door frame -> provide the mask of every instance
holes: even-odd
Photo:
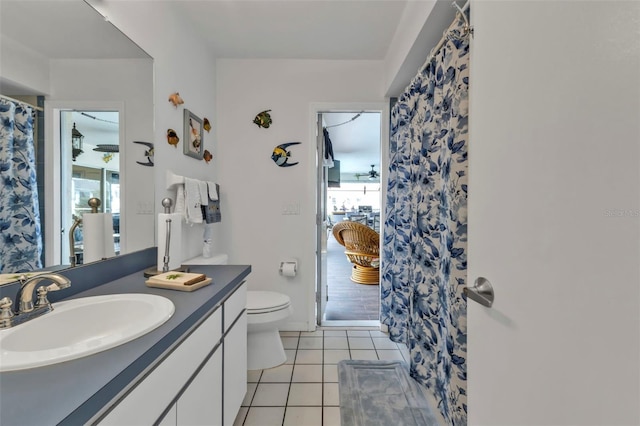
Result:
[[[64,225],[61,212],[61,177],[62,157],[60,127],[60,112],[65,111],[117,111],[119,115],[119,139],[122,148],[125,140],[125,107],[124,102],[118,101],[49,101],[45,100],[44,106],[45,114],[45,122],[44,127],[45,141],[52,141],[46,144],[45,150],[48,161],[45,162],[45,225],[45,266],[68,264],[69,259],[62,259],[62,236],[61,231]],[[125,155],[119,155],[121,209],[120,222],[121,235],[126,235],[126,222],[122,213],[126,211],[126,192]],[[126,241],[121,238],[120,248],[121,253],[126,252]],[[68,228],[67,227],[64,234],[66,239]]]
[[[310,103],[309,116],[310,141],[315,141],[316,147],[314,154],[316,167],[314,170],[315,196],[316,258],[316,268],[315,279],[309,287],[309,304],[308,308],[309,316],[309,324],[313,324],[317,327],[321,325],[318,320],[317,310],[320,304],[317,295],[322,293],[322,285],[327,283],[322,274],[321,244],[320,232],[323,232],[324,222],[321,218],[320,194],[321,188],[320,176],[322,176],[322,162],[323,148],[317,133],[317,115],[325,113],[354,112],[377,112],[381,114],[380,127],[380,176],[381,188],[380,237],[380,242],[384,241],[383,224],[385,220],[384,213],[384,200],[386,200],[386,187],[385,183],[388,175],[389,155],[389,120],[390,114],[389,99],[381,102],[328,102]],[[357,325],[354,321],[348,322]],[[337,326],[342,324],[334,324]]]

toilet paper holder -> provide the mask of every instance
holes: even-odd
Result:
[[[295,276],[297,273],[297,261],[295,260],[290,260],[286,261],[281,261],[280,264],[279,271],[280,275],[287,276]],[[292,269],[290,268],[293,267]]]

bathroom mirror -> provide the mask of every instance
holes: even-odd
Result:
[[[68,184],[76,184],[81,169],[101,186],[96,190],[105,193],[105,187],[118,188],[119,194],[118,228],[119,255],[155,246],[154,227],[154,172],[151,145],[153,141],[153,59],[83,0],[56,1],[42,0],[1,0],[0,5],[0,94],[36,105],[39,96],[44,96],[43,119],[36,119],[35,145],[41,151],[35,155],[39,163],[39,197],[43,247],[43,268],[56,268],[70,266],[68,232],[73,221],[62,207],[75,201],[72,195],[86,190],[72,192]],[[116,141],[111,142],[87,127],[83,150],[85,158],[97,154],[105,166],[73,167],[71,134],[74,114],[83,112],[95,118],[83,116],[104,129],[117,122]],[[114,212],[115,205],[110,202],[108,211]]]

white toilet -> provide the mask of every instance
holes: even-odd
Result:
[[[287,360],[279,333],[279,325],[294,312],[290,304],[290,297],[284,294],[270,291],[247,291],[247,343],[248,347],[247,362],[247,370],[258,370],[275,367],[282,364]],[[200,257],[181,262],[185,265],[192,264],[228,264],[228,257],[225,253],[208,258]]]
[[[280,336],[278,327],[293,312],[288,295],[270,291],[247,291],[248,352],[248,370],[257,370],[271,368],[283,364],[286,360],[286,356]]]

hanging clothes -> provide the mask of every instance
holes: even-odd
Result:
[[[381,258],[381,323],[388,325],[391,340],[407,344],[410,352],[410,375],[432,393],[445,420],[452,425],[467,425],[466,376],[466,300],[462,294],[466,284],[467,214],[467,155],[469,43],[464,30],[464,21],[459,15],[447,32],[447,41],[414,79],[392,109],[391,118],[390,161],[385,214],[383,251]]]
[[[323,128],[324,150],[323,166],[330,168],[334,167],[334,156],[331,139],[330,139],[328,130],[324,126]]]
[[[0,273],[27,272],[42,268],[42,240],[36,174],[32,109],[25,105],[0,98]]]

